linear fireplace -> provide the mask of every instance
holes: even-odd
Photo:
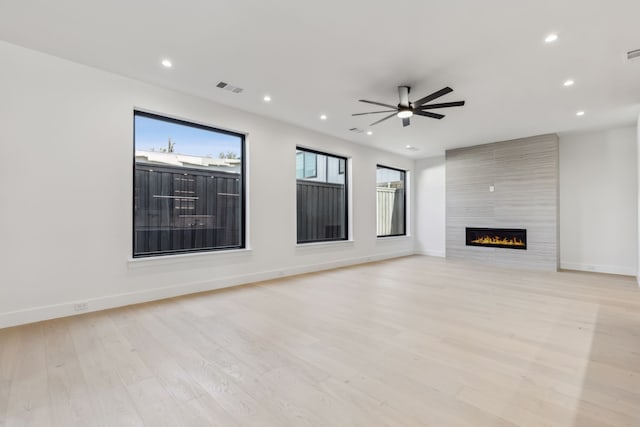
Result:
[[[527,246],[527,238],[526,229],[483,228],[474,228],[466,227],[466,246],[494,247],[526,250]]]

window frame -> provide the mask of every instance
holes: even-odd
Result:
[[[231,131],[204,124],[176,118],[171,116],[148,112],[134,107],[133,112],[132,176],[131,199],[131,259],[160,258],[174,255],[199,254],[238,250],[246,249],[247,216],[246,207],[246,159],[246,134]],[[135,247],[136,230],[135,221],[135,200],[136,178],[136,128],[135,124],[137,115],[174,124],[192,127],[203,130],[239,137],[241,142],[240,153],[241,164],[240,183],[240,189],[241,193],[240,198],[241,209],[240,216],[240,238],[239,245],[221,247],[217,248],[194,248],[190,249],[162,251],[145,254],[135,254]]]
[[[400,172],[404,174],[404,188],[403,211],[403,224],[404,232],[399,234],[376,235],[377,238],[382,239],[392,237],[402,237],[408,235],[407,230],[408,230],[407,223],[407,209],[408,187],[407,182],[408,170],[392,167],[381,164],[376,164],[376,184],[378,184],[377,179],[377,172],[378,168],[388,169]],[[377,214],[376,216],[376,222],[377,220]],[[376,224],[376,230],[377,228],[377,222]],[[377,204],[376,209],[377,211]]]
[[[298,241],[297,239],[298,225],[296,221],[296,244],[301,246],[337,242],[350,241],[349,206],[349,186],[348,163],[348,158],[344,156],[329,153],[297,145],[296,150],[312,153],[325,156],[325,176],[327,176],[328,170],[328,162],[329,156],[344,161],[344,174],[338,174],[340,175],[344,175],[344,185],[345,189],[344,193],[344,228],[345,230],[343,238],[316,240],[310,240]],[[297,214],[297,191],[296,193],[296,216]],[[305,178],[296,178],[296,186],[298,179],[304,180]],[[316,177],[317,179],[318,172],[316,168]],[[317,156],[316,158],[316,165],[317,163]]]

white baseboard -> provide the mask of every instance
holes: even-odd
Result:
[[[0,313],[0,329],[13,326],[92,312],[190,294],[219,289],[284,277],[360,264],[413,255],[413,251],[398,252],[347,259],[323,263],[289,267],[275,270],[233,276],[211,280],[201,281],[128,293],[112,295],[79,301],[70,301],[62,303],[8,312]],[[75,309],[75,305],[81,303],[87,305],[80,313]]]
[[[572,270],[601,273],[622,275],[633,276],[637,276],[637,270],[631,267],[589,264],[566,262],[560,262],[560,268],[563,269]]]
[[[416,254],[428,256],[438,257],[442,257],[442,258],[446,257],[445,251],[425,250],[421,251],[416,251]]]

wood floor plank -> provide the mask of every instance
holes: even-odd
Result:
[[[94,319],[102,315],[98,313],[86,317],[85,322],[69,322],[69,331],[78,355],[78,361],[88,387],[88,393],[96,399],[96,411],[94,415],[99,425],[104,426],[116,425],[123,426],[140,426],[144,423],[138,414],[125,386],[118,372],[117,366],[109,356],[96,332]]]
[[[6,419],[9,401],[9,395],[14,375],[20,356],[21,345],[19,333],[15,327],[10,329],[0,329],[0,343],[4,343],[0,348],[0,426],[4,426],[8,423]]]
[[[113,363],[116,368],[119,375],[125,385],[132,384],[153,376],[152,372],[139,356],[137,352],[138,345],[135,343],[128,342],[123,333],[113,321],[113,317],[123,316],[126,312],[126,309],[119,309],[100,313],[93,317],[93,329],[96,335],[99,339],[107,357],[111,358]]]
[[[46,338],[43,332],[43,323],[37,323],[32,325],[27,325],[17,328],[20,338],[19,356],[11,381],[5,418],[7,427],[20,426],[53,426],[52,412],[49,397],[49,389],[46,360]],[[3,340],[1,347],[9,344]]]
[[[43,324],[46,342],[46,361],[48,390],[52,413],[52,425],[57,426],[96,426],[99,418],[94,415],[99,412],[96,404],[95,395],[90,393],[78,359],[78,354],[68,329],[68,319],[58,319]]]
[[[453,260],[416,256],[282,279],[13,328],[0,330],[0,426],[273,426],[590,427],[639,427],[640,419],[640,290],[632,277],[562,271],[555,273],[505,269]]]

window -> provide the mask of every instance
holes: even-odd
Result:
[[[296,175],[298,179],[314,178],[317,177],[317,155],[314,153],[298,151],[296,155]]]
[[[376,190],[377,212],[377,236],[382,237],[406,235],[406,172],[402,170],[377,165],[377,172]]]
[[[244,135],[147,113],[134,111],[134,147],[133,256],[138,257],[238,248],[244,248]]]
[[[306,149],[298,148],[296,155],[297,196],[297,243],[304,243],[341,240],[347,240],[347,197],[346,174],[346,158],[331,155]]]

